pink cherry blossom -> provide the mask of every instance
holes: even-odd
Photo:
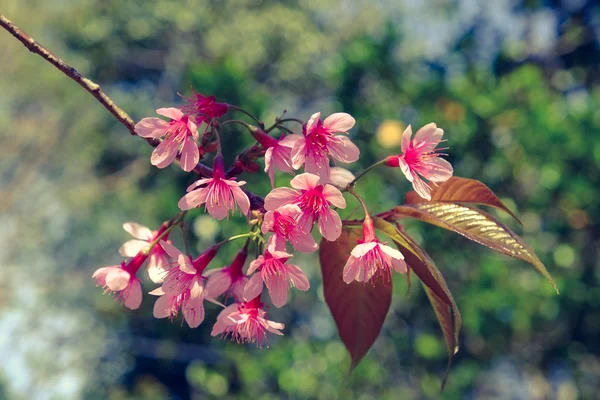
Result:
[[[213,327],[211,334],[213,336],[221,335],[223,338],[231,334],[231,339],[241,343],[252,343],[256,342],[260,348],[266,340],[268,332],[278,335],[284,335],[280,330],[284,329],[284,324],[268,320],[268,315],[264,310],[264,306],[258,297],[250,301],[232,304],[226,308],[217,316],[217,320]]]
[[[140,137],[157,139],[164,137],[162,141],[155,149],[152,154],[151,163],[159,168],[164,168],[171,164],[176,158],[178,150],[181,148],[180,164],[182,169],[187,172],[191,171],[195,167],[199,161],[199,152],[197,144],[198,138],[198,134],[196,124],[186,115],[180,110],[176,108],[161,108],[156,110],[157,114],[170,118],[169,122],[163,120],[158,118],[144,118],[135,125],[135,131]]]
[[[248,300],[259,296],[263,289],[263,282],[267,287],[271,299],[274,305],[279,308],[283,306],[287,302],[289,289],[290,286],[294,286],[303,291],[307,291],[310,286],[309,282],[305,274],[298,266],[285,263],[292,255],[282,251],[271,252],[267,250],[264,256],[260,255],[257,259],[252,262],[248,270],[248,274],[259,271],[252,276],[246,285],[244,292],[244,298]]]
[[[218,247],[214,245],[194,260],[171,245],[165,242],[160,243],[169,255],[177,260],[176,265],[167,272],[162,286],[149,294],[161,296],[155,301],[153,314],[155,318],[175,318],[181,308],[185,320],[191,329],[200,325],[205,318],[204,300],[214,300],[205,292],[205,277],[202,272],[218,252]]]
[[[399,251],[379,242],[375,235],[372,218],[368,217],[364,219],[363,228],[363,240],[358,241],[359,244],[353,249],[349,258],[343,270],[343,279],[345,283],[350,283],[355,280],[359,282],[367,282],[378,277],[385,281],[390,281],[392,270],[402,273],[406,273],[407,269],[404,257]]]
[[[223,268],[208,270],[205,275],[208,279],[206,286],[206,291],[213,299],[226,293],[226,297],[232,296],[237,301],[243,301],[243,292],[249,278],[243,273],[243,269],[247,256],[247,245],[238,252],[230,266]]]
[[[319,230],[323,237],[330,241],[334,241],[338,239],[341,234],[342,223],[338,213],[331,208],[333,206],[344,209],[346,205],[345,199],[340,191],[330,184],[321,184],[319,176],[308,173],[304,173],[294,177],[291,181],[291,186],[295,189],[287,188],[277,188],[271,191],[265,198],[265,209],[269,211],[273,211],[287,204],[296,204],[302,212],[299,218],[299,223],[303,231],[310,232],[313,224],[318,221]]]
[[[124,262],[120,265],[104,267],[100,268],[93,273],[92,278],[96,280],[97,285],[105,288],[105,293],[112,292],[117,293],[116,299],[121,301],[126,307],[133,310],[139,308],[142,300],[142,292],[140,280],[136,276],[137,271],[147,259],[147,254],[139,253],[128,263]]]
[[[443,182],[449,179],[453,173],[452,165],[447,161],[441,158],[442,153],[438,152],[445,149],[436,149],[436,147],[442,140],[443,130],[437,127],[435,123],[430,123],[419,129],[411,141],[412,129],[410,124],[403,133],[401,144],[401,148],[402,154],[395,156],[391,156],[386,159],[386,165],[393,167],[400,167],[407,179],[411,182],[416,192],[424,199],[431,200],[431,188],[423,179],[423,178],[434,184]]]
[[[187,188],[187,194],[180,199],[178,205],[181,210],[188,210],[206,204],[206,208],[211,216],[219,220],[229,216],[231,211],[239,207],[244,215],[247,215],[250,207],[250,202],[248,197],[240,187],[246,183],[245,181],[236,182],[234,178],[226,179],[224,170],[223,159],[221,155],[215,157],[213,172],[213,177],[198,180]]]
[[[269,251],[286,251],[286,241],[290,241],[295,250],[308,253],[314,252],[318,247],[310,232],[303,230],[298,221],[302,213],[297,204],[287,204],[265,214],[261,228],[263,233],[274,232],[269,241]]]
[[[315,113],[303,127],[303,135],[289,135],[294,137],[295,143],[292,152],[292,164],[295,169],[299,169],[303,165],[306,172],[314,174],[323,177],[328,177],[330,173],[329,161],[331,157],[343,163],[350,163],[358,160],[360,152],[357,146],[353,144],[347,136],[334,134],[339,133],[345,133],[354,126],[355,122],[354,118],[348,114],[344,113],[336,113],[329,116],[323,121],[320,120],[320,113]]]
[[[195,115],[197,124],[199,124],[203,122],[208,124],[212,119],[218,118],[225,114],[229,110],[229,105],[226,103],[217,102],[214,96],[206,96],[193,90],[193,95],[189,97],[181,96],[189,103],[182,109],[188,113]]]
[[[125,242],[118,251],[123,257],[135,257],[139,252],[147,249],[151,243],[159,237],[168,227],[163,226],[157,231],[152,231],[148,228],[134,222],[128,222],[123,225],[123,229],[136,239]],[[150,251],[148,255],[147,271],[150,278],[154,283],[162,283],[165,275],[170,266],[170,261],[167,254],[158,242]],[[167,242],[168,234],[162,237]]]
[[[296,135],[283,136],[278,140],[257,128],[252,129],[252,134],[261,145],[266,149],[265,156],[265,171],[271,180],[272,188],[275,188],[275,168],[287,173],[293,173],[294,169],[292,165],[291,156],[292,149],[297,139]]]

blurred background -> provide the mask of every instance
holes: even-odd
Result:
[[[461,345],[443,398],[595,399],[600,388],[600,270],[598,266],[600,173],[600,4],[591,0],[459,0],[315,1],[103,0],[2,0],[2,13],[64,60],[95,81],[136,120],[154,115],[155,108],[183,104],[177,93],[190,94],[190,88],[245,107],[269,123],[286,108],[289,116],[306,119],[314,112],[350,112],[358,121],[350,136],[362,148],[361,164],[350,165],[352,172],[399,149],[400,134],[407,124],[419,127],[433,120],[445,130],[456,175],[485,181],[523,220],[524,228],[496,214],[527,239],[554,276],[561,291],[561,296],[528,264],[491,252],[451,232],[411,222],[405,228],[425,247],[444,274],[465,320]],[[149,165],[150,147],[130,134],[86,92],[5,32],[0,30],[0,359],[0,399],[199,399],[222,398],[273,399],[383,399],[440,398],[439,383],[446,366],[446,349],[435,316],[419,283],[414,282],[408,296],[403,276],[395,280],[393,303],[380,338],[354,374],[346,380],[349,361],[323,299],[317,255],[296,258],[312,282],[311,292],[295,292],[285,309],[269,308],[271,319],[286,323],[285,335],[262,350],[210,337],[211,322],[220,310],[208,305],[206,322],[196,329],[152,317],[153,297],[146,295],[141,309],[132,312],[119,305],[90,279],[98,267],[119,263],[118,247],[129,238],[120,225],[131,220],[154,228],[177,212],[177,201],[193,178],[175,166],[163,171]],[[409,186],[399,171],[381,171],[358,185],[373,209],[383,210],[401,202]],[[215,241],[241,232],[243,221],[239,216],[219,225],[200,211],[192,213],[186,234],[196,254]],[[246,131],[227,131],[227,160],[251,142]],[[250,189],[263,195],[269,191],[266,179],[245,174]],[[215,268],[226,264],[236,245],[212,264]],[[155,287],[147,280],[145,291]]]

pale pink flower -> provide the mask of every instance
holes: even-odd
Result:
[[[198,138],[197,126],[191,119],[180,110],[176,108],[161,108],[156,110],[157,114],[170,118],[169,122],[163,120],[159,118],[144,118],[135,125],[135,131],[140,137],[157,139],[164,137],[162,141],[154,150],[151,157],[151,163],[159,168],[164,168],[171,164],[175,159],[181,146],[180,164],[183,170],[187,172],[191,171],[197,164],[200,156],[197,144]]]
[[[286,137],[283,136],[278,140],[272,137],[258,128],[252,128],[252,134],[261,145],[266,149],[265,156],[265,171],[271,180],[272,188],[274,188],[275,182],[275,168],[287,173],[293,173],[294,169],[292,165],[291,156],[292,148],[297,140],[297,135],[290,135]]]
[[[359,282],[367,282],[378,277],[384,281],[390,281],[392,270],[401,273],[406,273],[407,269],[404,257],[399,251],[379,242],[375,235],[372,219],[368,217],[364,219],[363,228],[363,240],[359,240],[358,245],[354,247],[348,260],[343,270],[343,279],[345,283],[350,283],[355,280]]]
[[[330,184],[321,184],[319,176],[308,173],[304,173],[294,177],[291,181],[291,186],[296,189],[286,188],[277,188],[273,190],[266,196],[264,206],[266,210],[273,211],[286,204],[294,204],[298,205],[302,212],[299,218],[299,223],[302,230],[306,232],[310,232],[313,224],[318,221],[319,230],[323,237],[330,241],[334,241],[338,239],[341,234],[342,223],[338,213],[331,208],[333,206],[344,209],[346,205],[345,199],[340,191]]]
[[[271,299],[274,305],[279,308],[283,306],[287,302],[289,289],[290,286],[294,286],[303,291],[307,291],[310,286],[309,282],[305,274],[298,266],[285,263],[292,255],[282,251],[271,252],[267,250],[264,256],[260,255],[257,259],[252,262],[248,270],[248,274],[259,271],[252,276],[246,285],[244,292],[244,298],[247,300],[259,296],[263,289],[263,282],[267,287]]]
[[[347,136],[343,135],[334,135],[337,133],[345,133],[355,125],[355,118],[345,113],[336,113],[329,116],[323,121],[320,120],[320,113],[315,113],[303,127],[303,135],[290,135],[296,140],[292,151],[292,164],[295,169],[299,169],[303,165],[306,172],[318,175],[322,177],[328,177],[330,173],[330,169],[329,164],[330,156],[339,161],[345,163],[350,163],[358,160],[360,152],[357,146],[351,142]]]
[[[443,130],[437,127],[435,123],[430,123],[419,129],[411,141],[412,129],[410,124],[403,133],[401,144],[401,148],[402,154],[391,156],[386,159],[386,165],[393,167],[400,167],[407,179],[411,182],[416,192],[424,199],[431,200],[431,187],[421,178],[423,178],[434,184],[443,182],[449,179],[453,174],[453,169],[451,163],[439,157],[444,153],[439,153],[444,148],[436,149],[436,147],[442,140]]]
[[[217,316],[217,320],[213,327],[211,334],[213,336],[221,335],[223,338],[231,334],[231,339],[241,343],[252,343],[256,342],[260,348],[266,340],[268,332],[278,335],[284,335],[280,330],[284,329],[284,324],[268,320],[268,315],[264,310],[264,306],[258,297],[250,301],[232,304],[226,308]]]
[[[290,241],[295,250],[308,253],[314,252],[318,247],[310,231],[303,230],[298,221],[302,213],[297,204],[287,204],[265,214],[261,228],[263,233],[274,232],[269,241],[269,251],[286,251],[286,241]]]
[[[145,261],[147,257],[144,253],[139,253],[128,263],[124,262],[120,265],[104,267],[100,268],[94,272],[92,278],[96,280],[96,284],[105,288],[105,293],[112,292],[116,293],[116,299],[121,301],[126,307],[133,310],[139,308],[142,300],[142,292],[140,280],[136,276],[137,271]]]
[[[178,261],[167,273],[162,286],[149,293],[160,296],[155,303],[153,313],[155,318],[175,318],[181,309],[185,320],[191,329],[200,325],[205,318],[204,300],[214,301],[205,291],[205,278],[202,274],[206,267],[218,252],[218,247],[214,246],[210,248],[194,260],[171,245],[165,242],[161,242],[162,246],[169,255]]]
[[[230,212],[239,207],[244,215],[247,215],[250,207],[250,202],[248,197],[240,187],[246,183],[245,181],[236,182],[234,178],[226,179],[224,170],[223,159],[221,155],[216,155],[213,170],[213,177],[198,180],[187,188],[187,194],[180,199],[178,205],[181,210],[188,210],[206,204],[206,208],[211,216],[219,220],[229,216]]]
[[[245,286],[249,278],[243,273],[243,269],[247,256],[247,245],[238,252],[238,253],[229,267],[208,270],[205,275],[208,279],[205,290],[213,299],[226,293],[226,297],[232,296],[237,301],[243,301],[243,295]]]
[[[118,251],[123,257],[135,257],[141,251],[145,251],[153,241],[157,239],[168,228],[164,225],[157,231],[152,231],[148,228],[134,222],[128,222],[123,225],[123,229],[136,239],[125,242]],[[158,242],[148,254],[148,262],[146,268],[150,279],[155,283],[161,283],[170,265],[170,261],[167,254]],[[162,239],[168,242],[168,232]]]
[[[340,167],[332,167],[330,173],[330,183],[336,186],[344,188],[352,181],[356,178],[354,174],[350,171],[344,168]]]

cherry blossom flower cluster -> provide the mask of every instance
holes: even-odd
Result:
[[[136,309],[142,304],[143,292],[139,271],[145,266],[149,279],[160,286],[147,293],[156,297],[152,314],[157,318],[175,318],[181,313],[189,328],[198,327],[205,319],[205,300],[223,308],[213,325],[212,336],[229,337],[239,342],[265,343],[268,333],[282,335],[283,324],[270,320],[265,305],[267,294],[272,305],[278,309],[288,302],[290,287],[306,292],[311,286],[301,266],[293,264],[294,252],[313,253],[319,248],[312,231],[328,241],[336,241],[341,235],[343,223],[338,211],[346,208],[345,193],[355,196],[364,207],[363,236],[352,251],[343,271],[343,281],[349,283],[375,284],[377,280],[390,280],[393,271],[406,274],[407,268],[401,252],[379,241],[366,205],[354,190],[356,181],[377,166],[398,167],[422,198],[430,199],[431,186],[449,179],[453,172],[452,165],[440,157],[443,131],[432,122],[418,130],[414,136],[410,125],[401,137],[400,152],[375,164],[356,176],[346,169],[331,165],[337,163],[350,164],[359,160],[360,150],[349,138],[349,131],[355,126],[355,119],[347,113],[335,113],[323,119],[320,113],[314,113],[306,122],[292,118],[278,118],[272,127],[267,128],[247,111],[195,92],[182,108],[159,108],[156,113],[165,118],[144,118],[135,125],[135,132],[141,137],[155,140],[157,144],[150,159],[153,166],[164,169],[178,159],[182,171],[199,173],[200,178],[190,185],[177,204],[182,211],[155,231],[130,221],[122,226],[133,238],[120,248],[119,253],[127,259],[120,264],[99,269],[92,275],[96,282],[130,309]],[[238,212],[248,220],[248,231],[215,244],[195,258],[175,247],[169,238],[173,228],[183,225],[187,210],[201,208],[217,220],[223,220]],[[254,138],[257,144],[238,155],[234,164],[226,169],[219,132],[227,124],[237,124]],[[246,182],[237,178],[240,174],[257,172],[256,161],[264,156],[264,169],[272,189],[264,198],[245,189]],[[238,239],[245,239],[245,243],[227,266],[208,268],[222,248]],[[239,120],[225,119],[230,111],[240,111],[250,117],[257,126]],[[290,175],[289,187],[276,185],[276,170]],[[283,125],[290,122],[299,123],[300,134]],[[201,161],[212,157],[212,169]],[[259,253],[250,261],[249,254]],[[251,245],[257,252],[248,251]]]

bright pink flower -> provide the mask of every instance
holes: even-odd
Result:
[[[218,155],[215,158],[212,178],[200,179],[188,187],[186,195],[180,199],[178,205],[181,210],[188,210],[206,204],[206,208],[211,216],[219,220],[229,216],[230,212],[236,210],[236,203],[244,215],[247,215],[250,207],[250,202],[248,197],[240,187],[246,183],[245,181],[236,182],[234,178],[226,179],[224,169],[223,160],[222,156]]]
[[[411,182],[416,192],[424,199],[431,200],[431,188],[422,178],[426,179],[434,184],[446,181],[453,175],[453,169],[450,163],[440,157],[443,153],[438,152],[444,148],[435,149],[442,139],[443,134],[443,130],[437,127],[435,123],[430,123],[419,129],[411,142],[412,130],[410,124],[403,133],[401,144],[401,148],[402,154],[386,158],[386,165],[393,167],[400,167],[407,179]]]
[[[297,190],[289,188],[277,188],[273,190],[266,196],[264,206],[266,210],[273,211],[286,204],[294,204],[298,205],[302,212],[299,219],[299,224],[302,230],[306,232],[310,232],[314,223],[318,221],[319,230],[323,237],[330,241],[334,241],[338,239],[341,234],[342,223],[338,213],[330,208],[333,206],[344,209],[346,205],[345,199],[340,191],[330,184],[321,184],[319,176],[308,173],[304,173],[294,177],[291,181],[291,186]]]
[[[218,247],[211,247],[196,259],[192,260],[173,246],[165,242],[160,242],[167,253],[177,261],[176,265],[167,272],[162,286],[149,293],[160,296],[155,303],[153,313],[155,318],[175,318],[181,308],[185,320],[191,329],[200,325],[205,318],[204,300],[214,301],[205,291],[204,282],[206,278],[202,274],[206,267],[218,252]]]
[[[100,268],[94,272],[92,278],[96,280],[97,285],[105,287],[105,293],[112,292],[118,293],[116,297],[119,300],[128,308],[133,310],[139,308],[142,300],[142,292],[140,280],[136,276],[137,271],[147,259],[147,254],[139,253],[128,263],[123,262],[119,265]]]
[[[280,330],[284,328],[284,324],[268,320],[268,316],[264,309],[264,304],[261,303],[259,297],[248,302],[236,303],[232,304],[226,308],[217,316],[217,320],[210,335],[214,336],[221,335],[224,339],[227,335],[231,335],[231,339],[235,340],[239,343],[252,343],[256,342],[260,348],[266,340],[268,332],[278,335],[283,335]]]
[[[258,272],[252,276],[245,287],[244,294],[244,299],[252,299],[260,295],[263,289],[263,283],[266,284],[269,294],[274,305],[279,308],[283,306],[287,302],[289,287],[294,286],[303,291],[307,291],[310,286],[309,282],[305,274],[298,266],[285,263],[292,255],[282,251],[271,252],[267,250],[264,256],[261,255],[251,263],[247,273],[250,274],[258,270]]]
[[[269,242],[269,251],[286,251],[286,241],[290,241],[295,250],[308,253],[314,252],[318,247],[310,231],[303,230],[298,221],[302,213],[297,204],[287,204],[265,214],[261,228],[263,233],[273,232]]]
[[[226,103],[217,102],[214,96],[206,96],[197,92],[192,89],[193,95],[189,97],[180,96],[188,102],[188,105],[182,108],[187,112],[196,116],[196,122],[199,124],[203,122],[208,124],[212,120],[220,117],[228,111],[229,105]]]
[[[162,115],[172,119],[168,122],[158,118],[144,118],[135,125],[135,131],[140,137],[157,139],[165,137],[152,153],[151,163],[159,168],[165,168],[173,162],[177,155],[178,150],[181,148],[181,154],[180,158],[181,168],[187,172],[191,171],[197,164],[199,160],[199,152],[197,144],[198,136],[196,124],[186,115],[180,110],[176,108],[161,108],[156,110],[157,114]]]
[[[403,256],[399,251],[379,242],[375,235],[374,231],[373,220],[368,216],[364,221],[363,226],[363,240],[358,241],[359,244],[353,249],[349,258],[343,270],[343,279],[345,283],[350,283],[354,280],[361,282],[367,282],[378,277],[385,281],[390,281],[392,270],[402,273],[406,273],[407,269]]]
[[[293,173],[294,169],[291,160],[291,156],[292,148],[297,140],[297,135],[290,135],[286,137],[283,136],[278,140],[272,137],[258,128],[252,130],[252,134],[261,145],[266,149],[265,156],[265,171],[270,178],[272,186],[274,189],[275,177],[275,168],[287,173]]]
[[[137,239],[128,241],[121,246],[119,253],[125,257],[135,257],[139,252],[147,249],[151,243],[163,233],[166,227],[162,227],[157,231],[152,231],[148,228],[134,222],[128,222],[123,225],[123,229]],[[166,272],[170,266],[170,261],[167,254],[158,242],[152,249],[148,256],[147,271],[151,280],[156,283],[161,283],[164,279]],[[168,233],[162,239],[168,242]]]
[[[213,299],[226,293],[226,297],[232,296],[237,301],[243,301],[243,292],[249,278],[243,273],[243,269],[247,256],[247,246],[244,246],[238,253],[230,266],[223,268],[209,270],[205,275],[208,279],[206,286],[206,291]]]
[[[320,119],[320,113],[315,113],[303,127],[303,135],[292,135],[296,141],[292,150],[292,164],[295,169],[299,169],[303,164],[306,172],[318,175],[322,177],[328,177],[330,173],[329,160],[330,156],[339,161],[345,163],[350,163],[358,160],[360,152],[357,146],[353,144],[347,136],[334,134],[339,133],[345,133],[354,126],[355,122],[354,118],[348,114],[344,113],[336,113],[329,116],[322,122]]]

